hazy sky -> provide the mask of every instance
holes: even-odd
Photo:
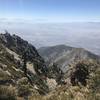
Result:
[[[5,30],[9,30],[7,31],[12,33],[10,34],[16,34],[27,40],[36,46],[36,47],[53,45],[62,44],[70,45],[80,47],[82,47],[92,51],[98,54],[100,54],[100,0],[0,0],[0,32],[1,32]]]
[[[41,22],[41,21],[44,22],[65,22],[72,21],[70,22],[77,21],[100,21],[100,0],[0,0],[0,17],[3,21],[6,18],[10,20],[17,19],[21,19],[30,21]]]

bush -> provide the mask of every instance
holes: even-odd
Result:
[[[18,96],[22,96],[20,97],[25,96],[26,96],[30,95],[32,91],[31,90],[32,87],[31,86],[29,83],[27,78],[25,77],[19,80],[17,85],[19,86],[17,86],[18,92]]]

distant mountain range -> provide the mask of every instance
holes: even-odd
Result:
[[[79,60],[83,60],[90,59],[100,60],[100,57],[99,56],[92,53],[82,48],[77,48],[64,45],[55,45],[57,46],[46,47],[42,47],[38,49],[39,54],[42,56],[47,64],[47,65],[52,66],[54,62],[55,63],[56,63],[65,73],[68,68],[68,65],[71,63],[75,62]]]

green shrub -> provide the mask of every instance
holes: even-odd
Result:
[[[18,96],[26,96],[30,95],[32,91],[31,88],[32,88],[30,84],[28,83],[28,79],[25,77],[19,80],[17,85],[19,86],[17,86],[18,92]]]

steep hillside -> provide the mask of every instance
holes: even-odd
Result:
[[[47,64],[48,65],[50,66],[54,63],[56,63],[65,73],[68,68],[68,65],[71,63],[75,62],[79,60],[90,59],[100,59],[100,57],[88,51],[83,49],[84,48],[77,48],[71,47],[64,45],[56,45],[58,46],[47,47],[43,47],[39,49],[38,50],[39,54],[44,58]]]
[[[48,94],[49,95],[43,96],[39,95],[30,97],[30,100],[35,100],[37,97],[37,100],[40,100],[41,97],[41,100],[99,100],[100,98],[100,63],[95,62],[97,61],[89,60],[83,60],[85,61],[80,61],[75,63],[70,66],[69,70],[70,71],[66,73],[65,77],[66,83],[62,85],[60,85],[54,90]],[[85,83],[85,84],[82,83],[86,82]]]
[[[35,92],[39,92],[40,94],[44,94],[48,92],[48,87],[45,81],[46,80],[42,78],[46,76],[46,71],[47,69],[44,63],[44,61],[38,53],[34,46],[33,46],[26,41],[25,41],[19,37],[15,35],[11,35],[8,33],[4,34],[0,34],[0,100],[6,98],[10,98],[10,94],[12,98],[15,95],[19,97],[27,97],[27,96],[32,94],[35,90]],[[13,90],[15,90],[15,94],[12,93]],[[8,91],[6,94],[5,91]],[[10,91],[9,89],[10,87]],[[3,90],[4,88],[4,92]]]

